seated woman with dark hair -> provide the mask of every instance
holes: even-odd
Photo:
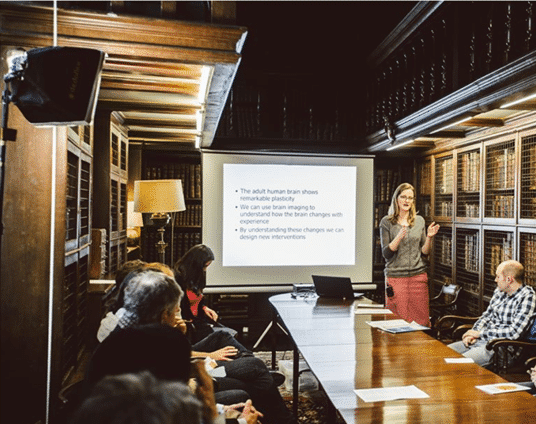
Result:
[[[183,292],[173,278],[163,273],[149,270],[145,270],[127,277],[128,282],[124,287],[122,314],[117,323],[117,328],[112,331],[111,335],[120,330],[137,325],[153,323],[175,326],[177,322],[176,314],[180,312],[179,303]],[[270,373],[263,361],[251,355],[243,354],[237,354],[234,360],[229,360],[228,355],[225,360],[218,361],[218,365],[223,366],[227,377],[216,378],[220,386],[219,390],[240,389],[245,390],[251,397],[254,403],[265,415],[264,424],[282,424],[293,421],[292,414],[287,410]],[[232,349],[239,353],[237,348],[227,346]],[[212,354],[204,354],[212,357]]]
[[[190,336],[192,343],[198,342],[214,331],[214,326],[218,326],[218,314],[206,305],[204,300],[203,291],[206,285],[206,270],[215,258],[211,249],[205,245],[200,244],[194,246],[187,251],[174,265],[175,279],[185,293],[181,303],[181,311],[184,319],[191,321],[191,325]]]

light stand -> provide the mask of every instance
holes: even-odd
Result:
[[[3,210],[4,192],[5,178],[6,156],[6,141],[16,141],[17,130],[7,128],[8,122],[8,116],[9,104],[13,98],[9,85],[16,80],[22,78],[26,62],[26,53],[21,53],[10,60],[8,64],[9,72],[3,77],[4,81],[4,89],[2,95],[2,109],[0,135],[0,262],[1,260],[1,242],[4,227],[3,222]]]

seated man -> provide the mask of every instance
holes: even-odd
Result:
[[[498,338],[504,338],[515,340],[523,336],[534,319],[536,306],[536,296],[533,288],[523,284],[524,268],[522,264],[512,259],[501,263],[497,268],[495,281],[498,284],[488,307],[471,329],[464,333],[462,340],[448,345],[454,350],[466,357],[471,358],[479,365],[484,366],[490,364],[493,352],[486,349],[487,341]]]

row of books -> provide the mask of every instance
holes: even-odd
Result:
[[[147,166],[145,170],[145,179],[151,180],[156,179],[181,179],[183,186],[183,191],[186,198],[201,198],[201,192],[202,188],[201,179],[201,164],[181,163],[165,163],[154,166]]]
[[[464,236],[464,244],[462,247],[461,257],[463,257],[464,269],[469,272],[479,273],[478,261],[479,255],[478,256],[479,248],[479,233],[474,234],[468,234]]]
[[[474,192],[480,190],[480,151],[473,151],[460,156],[459,161],[459,174],[460,180],[458,185],[460,190],[464,192]]]
[[[436,209],[437,215],[444,217],[452,217],[453,215],[453,205],[452,201],[440,201],[437,206],[436,204]]]
[[[523,185],[531,190],[536,190],[536,144],[529,145],[528,143],[523,145],[523,158],[522,167],[524,175],[522,177]]]
[[[480,208],[478,203],[466,203],[464,204],[458,204],[458,215],[456,216],[463,217],[478,218],[480,214]]]
[[[388,214],[389,204],[376,204],[374,210],[374,228],[379,228],[380,223],[382,218]]]
[[[391,200],[394,190],[400,185],[401,181],[401,176],[399,172],[388,169],[380,169],[376,171],[376,177],[375,182],[376,186],[375,195],[375,202],[388,202]]]
[[[379,237],[376,237],[375,240],[373,255],[373,260],[374,264],[380,264],[384,263],[381,246],[381,241]]]
[[[418,190],[420,196],[421,195],[427,196],[431,195],[432,188],[431,184],[432,178],[431,163],[432,162],[428,161],[421,164],[419,170],[420,182]]]
[[[488,270],[490,275],[494,276],[497,268],[502,261],[513,259],[513,236],[511,233],[507,233],[501,238],[492,241],[490,248],[489,268]]]
[[[165,240],[168,244],[168,245],[165,251],[166,264],[174,263],[187,252],[186,251],[195,245],[202,243],[201,232],[174,232],[173,245],[171,245],[171,231],[166,231],[165,236]],[[158,231],[152,231],[148,230],[144,227],[142,231],[141,245],[142,249],[142,257],[145,262],[154,262],[159,260],[159,254],[156,245],[160,238]],[[171,258],[171,253],[173,250],[173,258]]]
[[[175,221],[174,225],[178,227],[193,226],[202,226],[202,204],[188,204],[185,211],[183,211],[176,213]]]
[[[525,234],[523,237],[522,247],[523,251],[523,264],[525,268],[525,283],[532,286],[536,286],[536,234]]]
[[[489,156],[487,165],[488,175],[487,179],[488,181],[488,186],[492,189],[512,189],[515,185],[515,151],[513,147],[495,151]]]
[[[453,158],[447,158],[437,162],[436,167],[436,182],[435,184],[437,193],[444,194],[453,194]]]
[[[438,235],[435,240],[436,246],[435,248],[437,253],[437,259],[440,264],[450,266],[452,265],[452,239],[444,235]]]
[[[513,218],[515,211],[515,200],[513,195],[497,195],[495,196],[490,196],[486,209],[487,209],[488,216],[492,217],[503,218]]]

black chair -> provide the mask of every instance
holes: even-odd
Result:
[[[489,341],[486,348],[494,351],[493,360],[493,371],[500,374],[509,374],[509,381],[524,381],[526,377],[527,362],[536,355],[536,319],[535,319],[526,335],[522,339],[516,340],[512,340],[500,338]]]
[[[514,382],[523,381],[527,379],[526,366],[525,362],[530,358],[536,356],[536,320],[535,320],[527,334],[524,338],[516,340],[501,338],[491,340],[487,343],[486,348],[494,351],[492,362],[487,368],[508,380]],[[479,317],[473,317],[450,315],[446,315],[438,320],[434,328],[436,332],[436,337],[443,342],[448,343],[459,340],[467,330],[471,329]]]
[[[438,295],[434,297],[430,300],[430,314],[432,329],[434,326],[436,321],[443,316],[448,314],[451,315],[456,314],[458,297],[463,287],[455,284],[444,284],[442,287]]]

